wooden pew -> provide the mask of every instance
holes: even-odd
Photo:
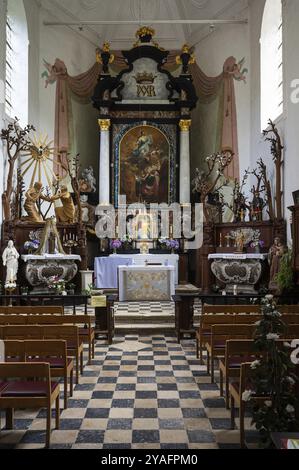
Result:
[[[260,305],[210,305],[204,304],[202,308],[202,314],[200,320],[200,325],[198,330],[196,333],[196,356],[200,358],[201,362],[203,362],[203,341],[204,331],[202,326],[202,322],[203,318],[207,315],[241,315],[245,316],[255,314],[261,314],[261,309]]]
[[[79,328],[79,337],[83,342],[88,344],[89,350],[89,358],[88,363],[90,364],[95,352],[95,331],[93,327],[91,318],[87,315],[53,315],[49,314],[45,315],[41,315],[37,314],[33,315],[0,315],[0,325],[77,325]]]
[[[235,378],[239,376],[240,368],[242,363],[253,361],[262,357],[263,355],[256,346],[253,339],[251,340],[231,339],[226,342],[224,358],[221,358],[219,362],[220,376],[220,390],[224,391],[221,385],[225,379],[226,387],[226,406],[229,407],[229,386],[230,378]],[[299,324],[293,324],[288,326],[285,337],[278,340],[279,343],[290,342],[295,339],[299,338]]]
[[[29,316],[26,320],[26,323],[31,324],[46,325],[44,324],[52,325],[60,324],[69,325],[77,325],[79,328],[79,337],[82,342],[88,344],[89,350],[89,356],[88,363],[90,364],[95,353],[95,331],[92,325],[92,321],[90,316],[86,315],[66,315],[62,316],[52,315],[37,315],[33,316]],[[1,317],[0,320],[1,323]]]
[[[10,307],[4,306],[0,306],[0,315],[64,315],[64,306],[16,306]]]
[[[208,314],[201,317],[200,325],[199,329],[196,334],[196,353],[197,357],[200,357],[201,362],[203,362],[203,358],[202,354],[206,340],[211,334],[211,326],[214,324],[248,324],[255,323],[261,319],[261,314],[235,314],[229,315],[225,313],[223,314]]]
[[[59,339],[66,340],[67,344],[67,351],[71,356],[75,357],[76,363],[76,383],[79,384],[79,366],[82,375],[83,373],[83,343],[79,337],[79,328],[75,325],[48,325],[44,326],[40,326],[43,330],[43,339]],[[30,325],[29,328],[33,328]]]
[[[68,357],[67,352],[67,344],[65,340],[44,340],[40,341],[36,340],[31,341],[27,339],[24,343],[25,362],[48,362],[49,360],[51,377],[56,378],[63,378],[64,382],[64,408],[67,409],[68,399],[67,389],[68,379],[70,379],[70,396],[73,396],[73,380],[74,362],[72,358]]]
[[[224,357],[225,351],[226,341],[230,339],[250,339],[253,337],[256,327],[254,324],[232,324],[229,322],[226,324],[219,324],[211,326],[211,335],[207,339],[205,345],[207,352],[207,370],[209,374],[209,363],[211,366],[211,383],[214,383],[214,372],[215,360]]]
[[[13,412],[15,408],[22,409],[46,408],[47,412],[46,439],[46,447],[50,448],[51,422],[51,409],[54,402],[56,403],[56,429],[59,429],[60,417],[59,394],[60,391],[58,382],[51,382],[50,375],[50,366],[46,363],[36,363],[32,364],[18,363],[0,363],[0,382],[4,383],[0,396],[0,409],[7,410],[6,415],[6,429],[13,429]],[[32,381],[32,377],[37,380]]]
[[[67,388],[68,378],[70,378],[70,396],[73,396],[73,376],[74,364],[72,358],[67,357],[66,341],[62,340],[25,340],[21,341],[17,340],[5,340],[5,358],[6,362],[45,362],[50,364],[51,377],[55,378],[62,377],[64,380],[64,408],[67,409]]]
[[[256,346],[253,339],[230,339],[226,341],[224,357],[219,359],[220,381],[220,395],[223,396],[223,384],[225,380],[225,397],[227,410],[229,407],[229,383],[232,378],[236,379],[239,377],[241,364],[245,362],[250,362],[263,356]]]
[[[0,328],[1,339],[8,340],[26,340],[33,339],[37,340],[50,339],[58,339],[67,341],[67,353],[76,358],[76,383],[79,384],[79,366],[82,374],[83,374],[83,343],[79,338],[79,328],[75,325],[26,325],[16,326],[10,325]]]

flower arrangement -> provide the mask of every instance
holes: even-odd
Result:
[[[36,232],[32,231],[29,234],[29,240],[25,242],[24,247],[25,250],[29,252],[37,251],[40,246],[40,241]]]
[[[158,240],[161,246],[174,251],[179,249],[179,243],[177,240],[171,239],[162,238]]]
[[[57,275],[49,278],[48,277],[47,284],[49,289],[57,290],[55,291],[58,293],[64,295],[64,294],[66,291],[66,282],[63,280]]]
[[[16,289],[17,285],[14,281],[10,281],[10,282],[5,283],[5,289],[8,290],[12,290]]]
[[[265,242],[262,240],[255,241],[257,240],[253,241],[249,244],[249,247],[254,249],[255,248],[264,248],[265,246]]]
[[[114,239],[116,240],[111,240],[110,244],[110,248],[114,250],[115,252],[118,249],[120,249],[122,245],[122,241],[118,239]]]
[[[251,364],[250,390],[246,390],[243,394],[242,398],[244,402],[249,402],[251,406],[253,421],[260,435],[260,443],[262,447],[267,448],[272,446],[271,433],[276,432],[295,432],[299,424],[298,419],[296,419],[296,410],[299,406],[299,399],[296,395],[295,388],[299,380],[295,373],[295,366],[291,360],[291,345],[277,341],[285,334],[286,328],[272,295],[267,295],[262,301],[262,319],[256,324],[257,328],[254,336],[255,344],[261,353],[260,358]],[[266,401],[257,403],[254,399],[255,396],[263,396],[267,397]]]

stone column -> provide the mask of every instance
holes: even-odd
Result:
[[[111,121],[108,119],[99,119],[98,123],[100,128],[100,153],[99,176],[99,204],[110,204],[110,131]]]
[[[191,120],[180,120],[179,124],[180,128],[180,204],[190,203],[190,132]]]

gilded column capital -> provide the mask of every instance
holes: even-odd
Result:
[[[111,126],[111,120],[109,119],[99,119],[98,122],[99,126],[101,131],[109,131]]]
[[[191,119],[187,120],[180,120],[179,125],[179,126],[181,130],[181,132],[189,132],[190,130],[191,125],[192,123]]]

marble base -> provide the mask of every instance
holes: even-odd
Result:
[[[81,285],[82,291],[88,289],[91,284],[93,285],[94,283],[94,271],[90,271],[90,270],[88,271],[80,271],[81,277]]]
[[[69,282],[73,280],[78,271],[78,267],[75,261],[81,259],[78,255],[78,259],[75,255],[60,257],[51,256],[53,257],[35,256],[31,256],[21,257],[26,263],[25,273],[28,283],[35,288],[48,288],[50,278],[57,275],[62,280]]]
[[[256,294],[255,286],[260,280],[262,272],[262,265],[260,260],[256,259],[248,259],[244,260],[232,259],[220,259],[213,261],[211,267],[212,271],[218,281],[225,284],[225,289],[227,293],[234,293],[234,286],[237,285],[238,293],[252,294]]]

